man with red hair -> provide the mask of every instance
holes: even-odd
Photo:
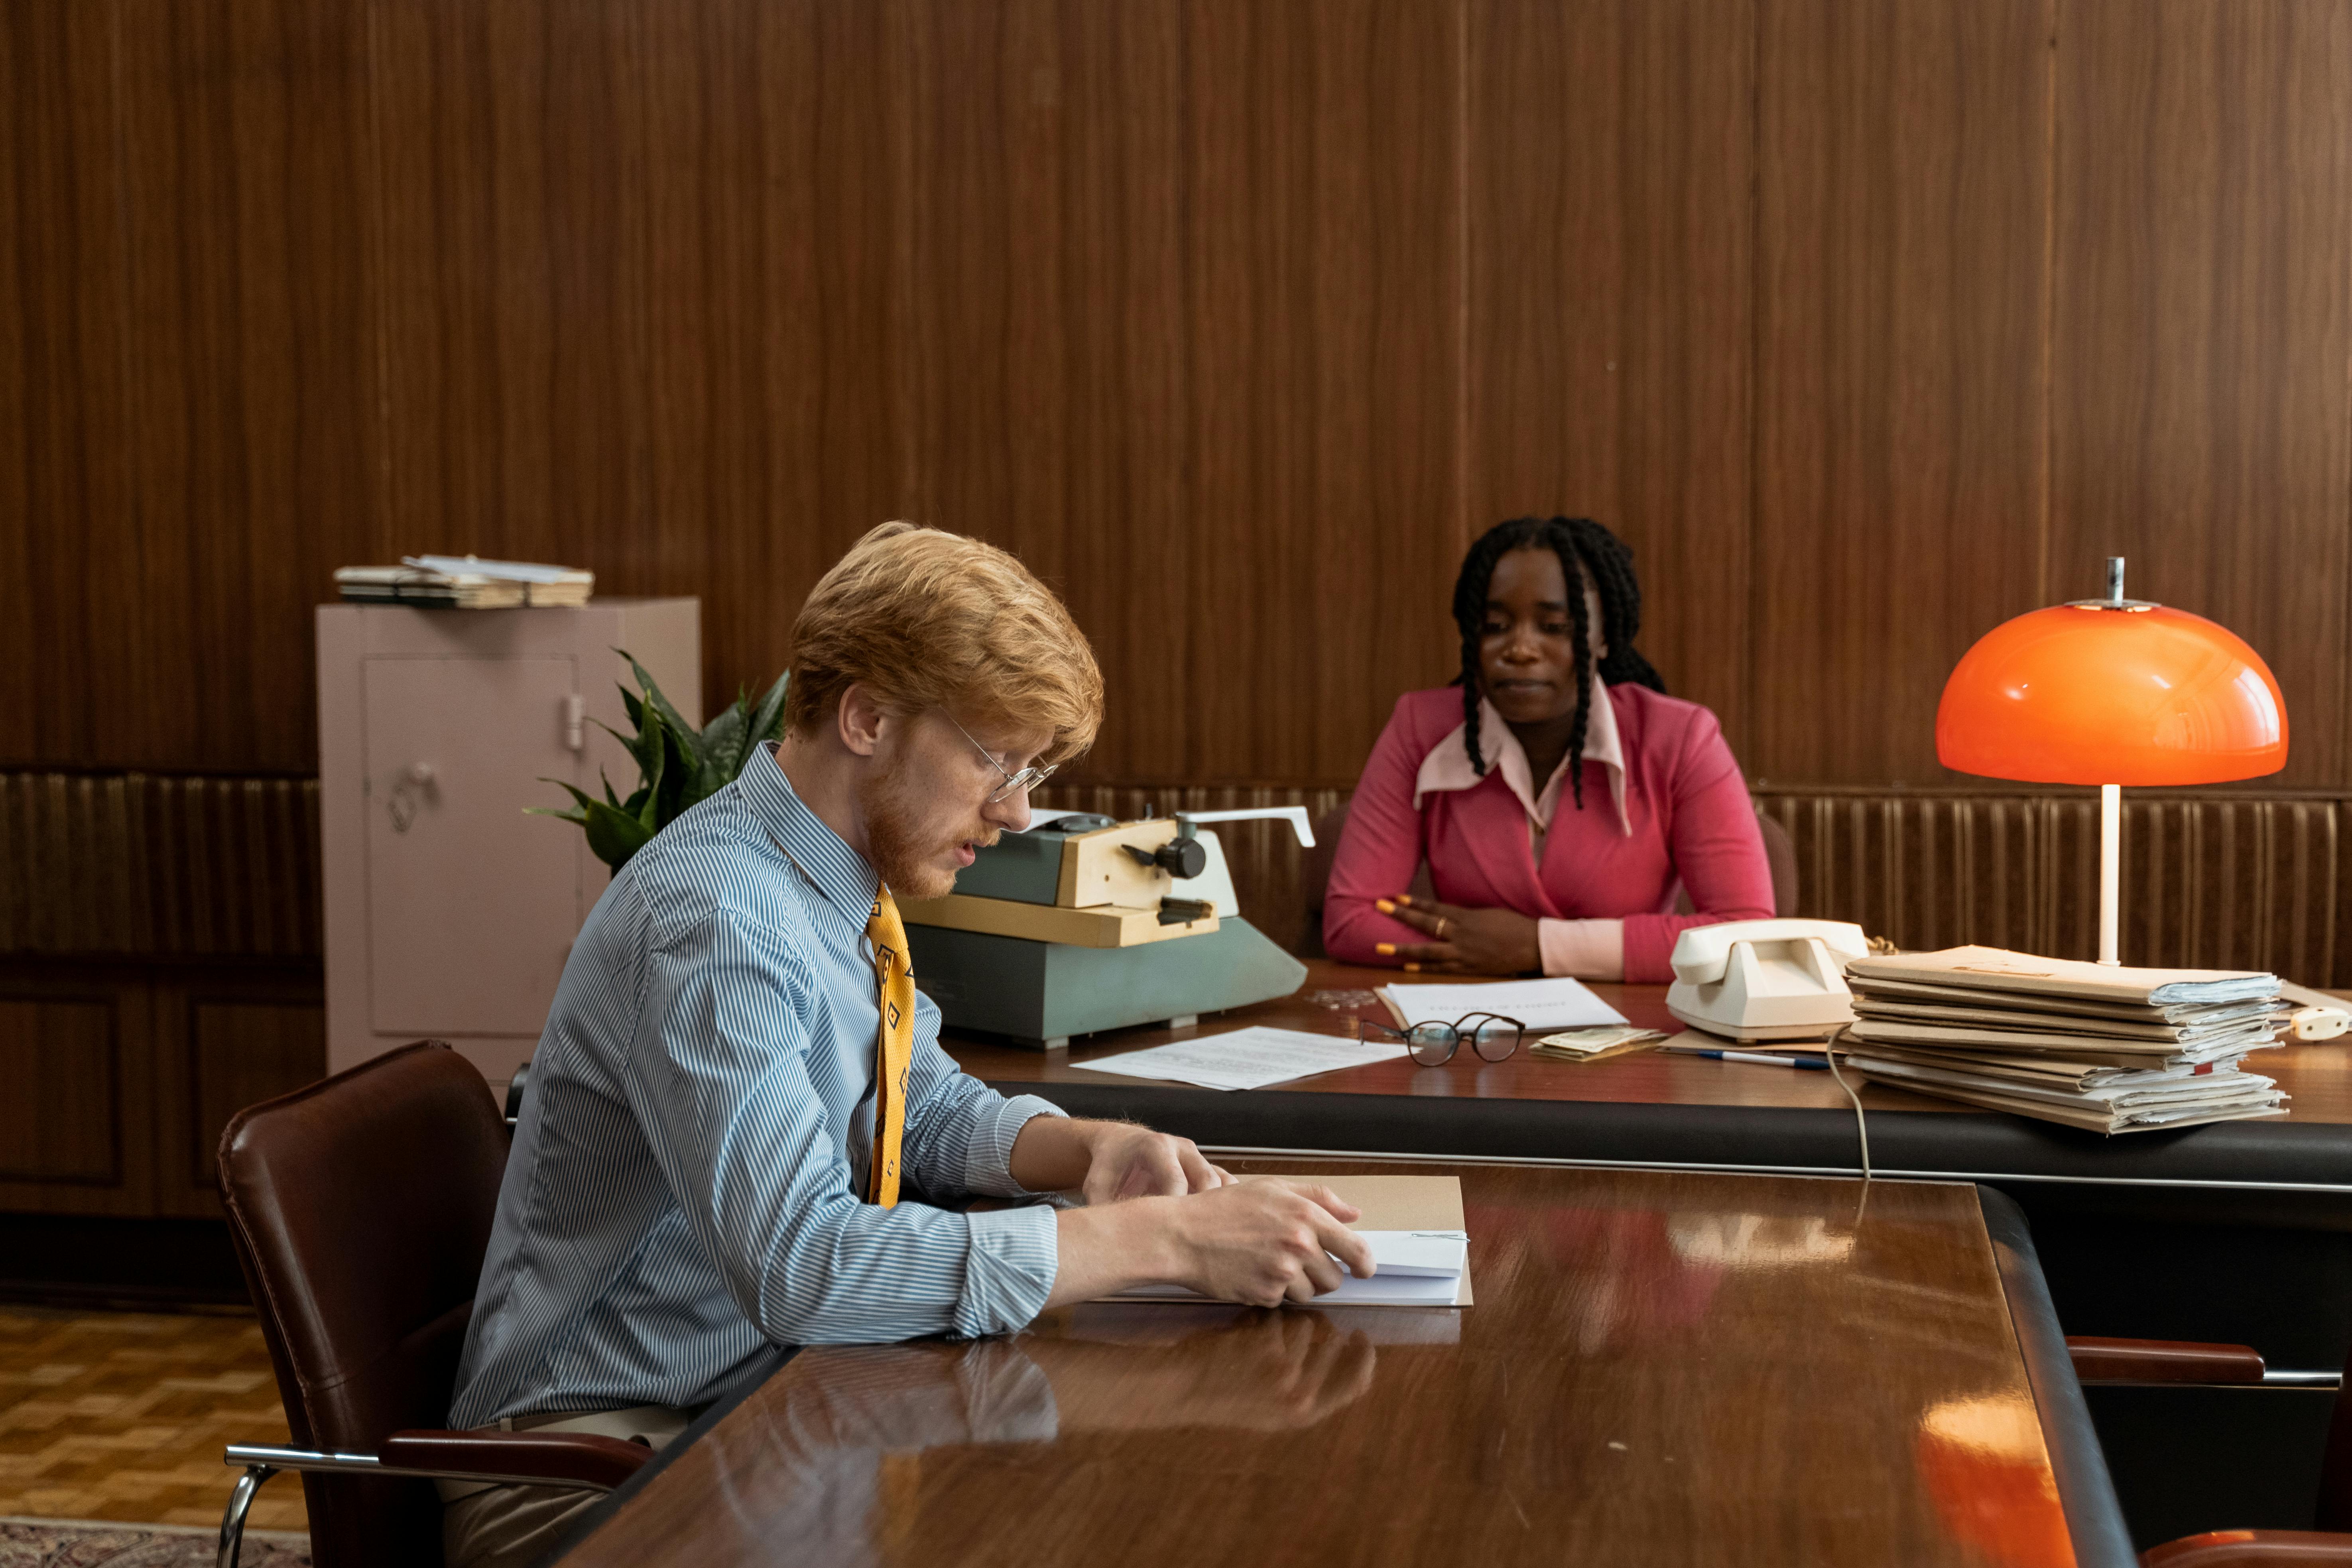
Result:
[[[1323,1187],[1233,1181],[1188,1142],[1129,1124],[1070,1120],[1044,1100],[1003,1097],[961,1072],[938,1047],[939,1011],[914,988],[895,898],[944,894],[979,848],[1028,824],[1027,790],[1094,738],[1103,688],[1087,644],[1055,597],[1009,554],[967,538],[893,522],[871,531],[816,585],[793,631],[786,737],[634,856],[591,913],[569,959],[534,1064],[467,1339],[451,1425],[593,1432],[664,1444],[769,1346],[1014,1331],[1046,1308],[1160,1280],[1262,1306],[1307,1299],[1372,1266],[1349,1207]],[[546,1553],[593,1493],[444,1483],[446,1554],[453,1568],[518,1567]],[[968,1198],[1024,1199],[1079,1193],[1083,1204],[966,1210]]]

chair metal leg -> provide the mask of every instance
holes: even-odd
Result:
[[[248,1510],[260,1486],[277,1472],[275,1467],[257,1463],[247,1465],[236,1484],[220,1528],[215,1568],[237,1568],[241,1551],[242,1536]]]

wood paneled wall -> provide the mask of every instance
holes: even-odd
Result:
[[[2130,554],[2133,589],[2221,619],[2267,655],[2288,695],[2295,787],[2352,787],[2345,719],[2352,465],[2352,0],[0,0],[0,764],[274,772],[314,765],[309,612],[335,565],[430,549],[556,559],[594,567],[604,592],[701,595],[710,691],[772,677],[800,595],[850,538],[902,514],[1006,542],[1062,587],[1103,655],[1113,707],[1087,774],[1100,780],[1347,784],[1397,692],[1450,675],[1446,587],[1475,530],[1531,510],[1598,515],[1635,542],[1650,598],[1643,646],[1676,689],[1715,706],[1753,777],[1822,785],[1935,783],[1931,717],[1943,676],[1971,638],[2007,615],[2097,588],[2101,555]]]

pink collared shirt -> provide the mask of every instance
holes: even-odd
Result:
[[[1523,749],[1489,704],[1480,703],[1483,778],[1470,770],[1459,688],[1412,692],[1401,697],[1362,773],[1334,860],[1324,913],[1325,948],[1335,958],[1357,963],[1394,964],[1375,945],[1428,942],[1427,935],[1376,910],[1373,901],[1405,890],[1425,859],[1439,900],[1468,908],[1508,907],[1537,919],[1544,973],[1654,983],[1672,978],[1668,959],[1681,929],[1725,921],[1768,918],[1774,912],[1769,868],[1744,782],[1714,716],[1706,708],[1632,686],[1600,686],[1586,732],[1581,811],[1570,795],[1564,762],[1538,792]],[[1672,914],[1678,888],[1688,892],[1696,914]]]

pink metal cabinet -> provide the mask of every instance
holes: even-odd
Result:
[[[600,767],[625,795],[635,780],[635,762],[594,721],[628,730],[615,683],[630,679],[615,647],[636,654],[687,719],[700,721],[698,606],[695,599],[608,600],[583,608],[470,612],[341,605],[321,605],[317,616],[329,1063],[333,1071],[420,1037],[446,1038],[497,1083],[533,1051],[572,940],[609,877],[574,826],[523,814],[526,806],[568,803],[551,777],[596,791]]]

